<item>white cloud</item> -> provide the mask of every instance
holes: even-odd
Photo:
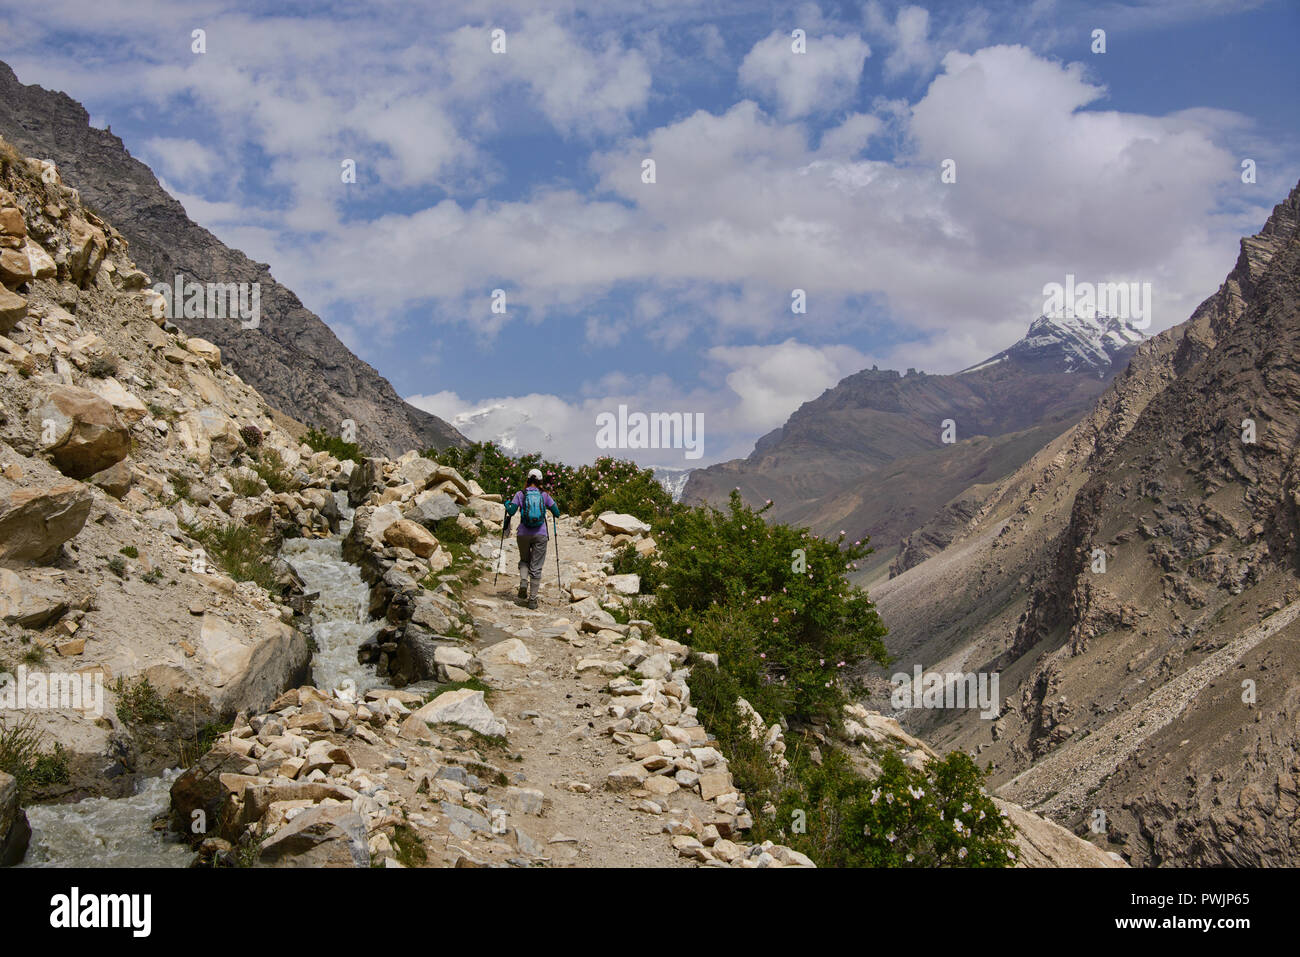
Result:
[[[686,389],[667,376],[630,376],[615,370],[582,385],[580,399],[570,401],[549,393],[493,397],[471,402],[450,391],[407,397],[407,401],[447,420],[473,440],[494,440],[513,451],[537,451],[575,465],[605,454],[634,459],[644,465],[695,467],[747,454],[755,435],[779,426],[802,404],[872,362],[867,356],[845,345],[811,346],[791,338],[774,345],[715,348],[708,351],[710,370],[705,377],[726,381],[723,388]],[[606,412],[616,413],[621,403],[630,411],[703,414],[704,430],[703,456],[697,460],[686,458],[683,450],[608,450],[596,447],[596,416]]]
[[[906,4],[898,9],[891,23],[878,1],[873,0],[864,7],[865,18],[872,33],[883,37],[891,49],[883,64],[886,77],[896,77],[912,73],[924,75],[931,73],[939,62],[940,55],[930,36],[930,13],[924,7]]]
[[[744,58],[739,69],[739,79],[742,86],[777,104],[780,113],[786,117],[796,118],[833,110],[845,105],[855,96],[865,60],[870,54],[870,48],[858,35],[806,37],[806,52],[794,53],[791,34],[777,31],[757,43]]]
[[[189,182],[206,182],[224,167],[222,159],[215,155],[208,146],[192,139],[163,137],[155,137],[144,143],[143,154],[160,179],[164,177]]]
[[[867,356],[845,345],[819,348],[800,343],[792,338],[778,344],[762,346],[718,347],[709,350],[709,357],[729,367],[725,382],[740,401],[735,413],[735,424],[763,433],[781,425],[799,405],[816,397],[846,376],[871,364]]]

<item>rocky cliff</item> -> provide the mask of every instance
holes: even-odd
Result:
[[[133,260],[157,282],[172,284],[177,273],[196,283],[258,283],[260,290],[260,322],[255,329],[229,319],[171,317],[181,328],[216,344],[232,369],[261,392],[276,409],[305,424],[339,435],[344,419],[356,422],[358,439],[364,448],[395,455],[409,448],[443,447],[466,442],[457,430],[445,422],[402,401],[389,382],[356,356],[289,290],[273,279],[267,265],[253,261],[189,219],[181,204],[163,190],[151,170],[128,153],[121,140],[108,131],[91,128],[86,110],[67,95],[22,84],[8,66],[0,61],[0,133],[22,152],[53,161],[75,184],[85,202],[112,223],[131,244]]]

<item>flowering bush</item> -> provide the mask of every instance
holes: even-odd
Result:
[[[655,525],[654,534],[667,567],[646,574],[657,598],[655,620],[662,633],[704,651],[718,651],[723,669],[745,676],[741,694],[780,702],[780,713],[796,721],[833,717],[844,702],[848,667],[864,658],[887,664],[889,659],[882,640],[885,630],[865,591],[847,584],[846,573],[852,563],[869,553],[867,546],[817,539],[803,529],[767,524],[762,515],[771,505],[752,510],[733,491],[727,512],[705,507],[679,508]]]
[[[786,776],[789,783],[779,794],[776,813],[766,825],[824,866],[913,867],[1006,867],[1015,865],[1014,830],[982,788],[983,774],[966,753],[957,750],[918,769],[907,766],[895,750],[885,748],[880,755],[881,772],[872,780],[861,776],[841,752],[832,752],[818,765],[801,760],[798,774]],[[790,825],[799,811],[806,815],[798,832]]]

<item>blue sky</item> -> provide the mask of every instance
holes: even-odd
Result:
[[[458,423],[472,437],[499,437],[576,462],[594,455],[595,415],[624,403],[633,409],[704,414],[704,459],[686,462],[680,450],[632,454],[647,464],[697,465],[748,453],[755,439],[842,377],[869,365],[954,372],[1010,345],[1042,310],[1042,286],[1065,278],[1151,282],[1155,331],[1180,321],[1224,279],[1242,234],[1253,232],[1300,176],[1296,139],[1300,6],[1292,2],[964,3],[699,4],[690,2],[257,4],[51,0],[41,10],[0,0],[0,54],[26,82],[67,91],[150,165],[196,221],[261,262],[412,401]],[[808,313],[791,314],[791,290],[806,290]],[[1257,183],[1241,183],[1241,159],[1256,161]],[[492,290],[506,290],[506,315],[491,313]],[[342,160],[356,160],[357,183],[341,182]],[[656,183],[641,182],[644,159],[656,161]],[[1093,53],[1092,30],[1106,30],[1106,52]],[[206,53],[192,52],[192,30],[205,30]],[[492,30],[504,30],[505,53],[491,52]],[[940,182],[946,159],[956,162],[956,183]],[[792,51],[793,30],[805,33],[806,53]]]

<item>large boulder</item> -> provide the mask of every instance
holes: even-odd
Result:
[[[162,664],[146,668],[143,673],[164,697],[172,692],[206,697],[214,713],[230,718],[240,710],[256,711],[268,707],[285,688],[297,686],[307,679],[311,656],[305,636],[289,624],[276,620],[265,620],[250,630],[210,612],[205,613],[199,625],[196,655],[184,665]]]
[[[343,804],[322,804],[307,808],[275,832],[260,845],[258,863],[263,866],[316,867],[350,867],[365,868],[371,866],[366,823],[350,806]]]
[[[446,634],[451,628],[451,618],[432,594],[425,593],[416,595],[411,604],[411,610],[410,621],[419,627],[437,634]]]
[[[67,476],[84,479],[124,459],[130,451],[130,433],[109,401],[88,390],[70,386],[52,386],[39,394],[29,413],[29,423],[41,448],[50,454],[56,466]]]
[[[398,504],[391,503],[380,506],[370,506],[359,509],[354,517],[354,533],[359,521],[363,522],[358,536],[373,550],[381,550],[384,546],[384,535],[388,526],[403,519]]]
[[[22,210],[14,204],[13,195],[6,192],[0,200],[0,246],[7,248],[21,248],[27,234]]]
[[[594,597],[588,596],[579,601],[572,603],[569,607],[569,614],[574,617],[578,617],[585,621],[596,623],[603,626],[609,626],[617,623],[613,617],[601,607]]]
[[[4,248],[0,250],[0,283],[11,288],[18,286],[31,281],[36,277],[29,258],[24,250]]]
[[[455,488],[458,500],[467,501],[473,494],[469,484],[456,469],[437,463],[435,468],[427,482],[428,487],[435,487],[449,485]]]
[[[38,279],[54,279],[57,274],[57,266],[53,258],[38,244],[28,239],[22,250],[27,254],[32,274]]]
[[[27,301],[21,296],[0,285],[0,334],[8,334],[13,328],[15,324],[24,319],[27,313]]]
[[[90,379],[87,383],[88,388],[110,403],[123,421],[129,425],[133,425],[148,415],[148,409],[142,401],[126,389],[116,378],[109,377],[102,379]]]
[[[218,744],[202,756],[174,781],[170,790],[172,821],[176,830],[183,835],[194,836],[193,825],[198,818],[194,813],[199,810],[207,826],[203,833],[216,833],[228,793],[221,780],[224,775],[238,775],[243,773],[250,763],[248,756]]]
[[[637,595],[640,590],[640,578],[638,574],[609,575],[606,580],[607,584],[617,592],[626,595]]]
[[[438,463],[418,455],[404,461],[400,460],[394,475],[403,483],[414,483],[419,490],[425,488],[431,478],[440,470]]]
[[[212,465],[227,465],[245,445],[238,426],[235,421],[214,406],[206,406],[188,413],[177,423],[177,435],[183,447],[196,458],[201,466],[206,468]]]
[[[222,356],[220,348],[209,341],[198,337],[189,337],[185,344],[186,350],[202,360],[211,368],[216,369],[221,367]]]
[[[412,521],[402,518],[388,525],[383,532],[383,541],[390,546],[405,548],[422,558],[427,558],[437,550],[439,544],[436,538],[424,527]]]
[[[0,568],[0,620],[7,624],[15,624],[25,628],[40,629],[56,621],[68,610],[68,604],[59,589],[41,582],[28,582],[9,569]]]
[[[70,248],[68,258],[69,270],[74,281],[84,288],[97,272],[107,251],[107,241],[104,232],[99,228],[72,214],[68,219]]]
[[[453,724],[462,726],[487,736],[504,736],[508,730],[505,722],[496,716],[486,704],[483,692],[464,688],[445,692],[414,712],[415,717],[429,724]]]
[[[16,778],[0,770],[0,867],[9,867],[21,862],[26,852],[30,838],[31,832],[25,813],[19,806],[19,796]]]
[[[416,495],[413,502],[403,513],[403,517],[431,529],[437,522],[459,516],[459,508],[454,499],[445,493],[435,492],[421,492]]]
[[[647,533],[651,530],[651,526],[632,515],[610,511],[600,513],[597,520],[604,526],[605,530],[615,535],[619,534],[638,535]]]
[[[386,459],[369,457],[353,468],[349,478],[348,491],[349,505],[355,508],[365,504],[371,493],[383,486],[383,465]]]
[[[47,563],[57,557],[61,546],[80,532],[89,516],[93,500],[92,494],[84,485],[70,483],[46,488],[17,489],[0,496],[0,564]]]
[[[128,459],[117,463],[102,471],[94,474],[87,481],[114,497],[120,499],[124,497],[134,484],[135,476]]]
[[[505,507],[502,503],[480,498],[471,498],[467,506],[473,511],[475,516],[497,526],[501,525],[505,519]]]

